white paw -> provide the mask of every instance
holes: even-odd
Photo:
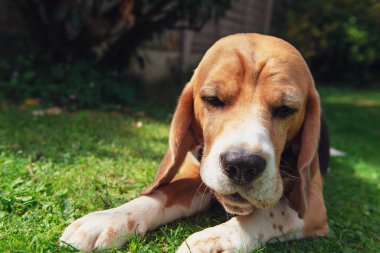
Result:
[[[75,221],[65,229],[64,233],[60,239],[61,241],[71,245],[80,250],[87,252],[93,250],[97,250],[111,248],[120,248],[129,238],[135,234],[143,234],[146,230],[144,222],[131,212],[124,210],[112,209],[110,210],[91,213]]]
[[[193,234],[186,239],[182,244],[177,251],[177,253],[216,253],[243,252],[247,252],[247,247],[251,246],[247,240],[249,240],[243,232],[238,227],[229,225],[225,223],[217,226],[205,229],[202,231]]]
[[[162,194],[157,192],[148,196],[141,196],[121,206],[108,210],[91,213],[75,221],[66,228],[60,240],[65,243],[69,244],[82,251],[88,251],[112,248],[119,248],[129,239],[136,234],[143,235],[148,229],[152,229],[165,222],[163,206],[164,200]]]

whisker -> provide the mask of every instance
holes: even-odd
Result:
[[[208,188],[202,181],[201,186],[204,185],[205,187],[205,188],[202,195],[199,207],[199,211],[201,209],[203,200],[205,195],[206,195],[206,190],[207,192]]]
[[[203,180],[199,186],[198,186],[196,191],[195,194],[196,195],[197,195],[199,190],[200,190],[202,185],[203,185]]]
[[[230,213],[226,212],[226,216],[227,220],[231,219],[229,218],[229,214]]]
[[[288,178],[294,179],[294,180],[299,182],[301,180],[300,177],[293,175],[290,174],[286,172],[282,171],[278,172],[281,174],[279,175],[282,175]]]
[[[285,163],[289,165],[288,161],[281,157],[280,156],[280,160]]]
[[[281,165],[280,167],[289,169],[292,170],[296,170],[294,169],[296,168],[292,167],[286,165]]]
[[[280,172],[289,173],[291,172],[284,170],[283,169],[291,169],[293,168],[288,167],[281,167],[283,168],[282,171],[280,168]],[[293,171],[295,171],[294,169]]]

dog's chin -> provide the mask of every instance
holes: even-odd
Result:
[[[255,207],[254,205],[244,198],[238,193],[226,195],[225,194],[215,193],[215,195],[217,199],[228,213],[236,215],[248,215],[252,213],[254,211]]]

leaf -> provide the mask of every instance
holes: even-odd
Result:
[[[24,100],[24,104],[28,106],[32,106],[40,104],[40,100],[35,98],[28,98]]]
[[[74,208],[72,206],[71,202],[67,200],[66,200],[64,204],[65,207],[63,212],[65,212],[63,213],[69,215],[72,214],[74,212]]]
[[[45,110],[46,114],[51,115],[60,115],[62,113],[62,109],[58,107],[51,107],[53,108],[49,108]]]
[[[0,219],[6,216],[8,213],[3,211],[0,211]]]
[[[62,190],[58,190],[55,194],[57,196],[62,196],[66,194],[67,194],[68,190],[69,189],[60,189]]]
[[[11,183],[11,188],[13,188],[25,182],[24,181],[24,180],[20,178],[18,178]]]
[[[46,190],[46,186],[43,184],[38,186],[37,185],[36,192],[42,192]]]
[[[23,75],[24,80],[27,81],[31,81],[36,75],[37,74],[33,71],[31,70],[27,70],[29,71],[26,71]]]
[[[132,125],[133,127],[137,128],[141,128],[143,125],[144,124],[140,121],[135,121],[137,122],[133,122]]]
[[[32,200],[34,198],[31,196],[23,196],[21,197],[16,197],[15,199],[20,201],[23,202],[27,202]]]

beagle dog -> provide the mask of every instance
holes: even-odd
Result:
[[[293,46],[278,38],[256,34],[237,34],[220,39],[207,51],[181,95],[171,124],[168,149],[159,167],[153,183],[137,198],[121,206],[108,210],[91,213],[77,220],[67,227],[60,240],[84,251],[97,250],[122,246],[134,234],[142,235],[148,231],[174,220],[206,211],[215,196],[227,212],[234,215],[231,219],[224,223],[193,234],[178,248],[177,252],[247,252],[266,243],[326,235],[329,231],[323,195],[323,183],[322,174],[328,167],[329,146],[326,126],[321,116],[320,100],[311,74],[303,58]]]

